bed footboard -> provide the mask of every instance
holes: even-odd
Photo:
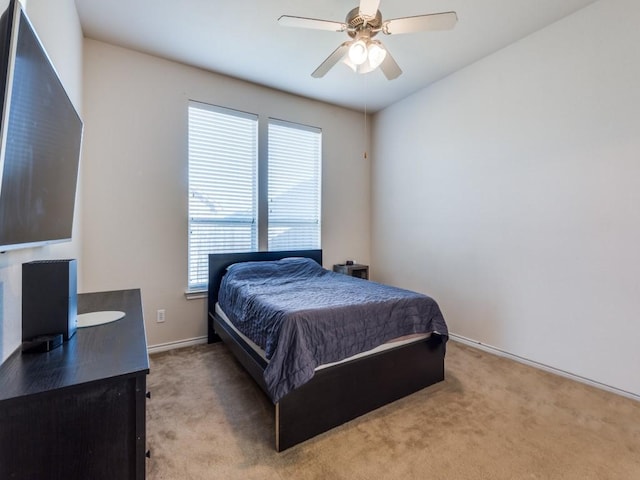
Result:
[[[318,371],[309,382],[286,395],[276,406],[276,450],[282,451],[339,425],[438,382],[444,380],[444,360],[446,344],[443,338],[438,335],[433,335],[423,341],[402,346],[370,356],[361,358]]]

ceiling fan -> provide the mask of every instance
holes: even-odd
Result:
[[[347,14],[345,22],[340,22],[294,16],[283,15],[278,20],[279,24],[284,26],[306,28],[342,32],[346,32],[352,39],[343,43],[326,58],[312,74],[313,78],[321,78],[338,62],[342,61],[358,73],[367,73],[379,67],[389,81],[396,78],[403,72],[391,55],[380,41],[372,38],[381,32],[386,35],[410,33],[421,31],[444,30],[453,28],[457,21],[457,15],[453,11],[392,19],[383,21],[381,12],[377,9],[381,0],[360,0],[359,6],[353,9]]]

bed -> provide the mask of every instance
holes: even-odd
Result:
[[[209,254],[208,321],[208,342],[224,341],[234,355],[273,402],[275,409],[275,446],[277,451],[284,450],[357,417],[444,379],[444,360],[447,337],[446,326],[433,299],[433,319],[429,319],[429,332],[424,332],[420,338],[391,344],[318,368],[294,382],[274,382],[272,371],[279,360],[267,341],[251,339],[241,329],[229,322],[226,311],[221,310],[218,301],[221,296],[233,318],[236,314],[225,290],[219,292],[229,268],[228,280],[249,262],[274,262],[278,265],[290,262],[313,269],[309,264],[317,264],[316,270],[322,270],[322,251],[318,250]],[[325,270],[318,273],[324,281],[334,276],[339,281],[364,282],[360,285],[375,289],[383,286],[364,280],[347,278]],[[340,315],[362,316],[363,312],[339,307]],[[310,259],[314,261],[292,261],[291,257]],[[261,348],[271,352],[269,358]],[[313,347],[313,352],[323,349]]]

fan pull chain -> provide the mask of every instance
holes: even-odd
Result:
[[[367,131],[367,112],[366,105],[365,103],[364,118],[364,141],[365,145],[364,152],[363,156],[366,161],[367,158],[367,151],[366,147],[368,138]]]

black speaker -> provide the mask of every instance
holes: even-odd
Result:
[[[69,340],[76,332],[77,324],[77,263],[75,259],[68,260],[50,260],[22,263],[22,340],[27,341],[39,336],[62,334],[65,341]]]

